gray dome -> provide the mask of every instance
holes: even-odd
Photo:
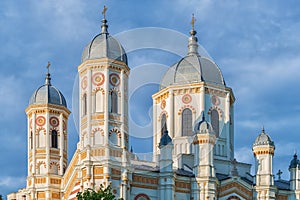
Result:
[[[93,40],[85,47],[83,52],[82,55],[82,62],[93,59],[107,58],[120,61],[126,63],[127,65],[127,56],[125,51],[121,44],[107,32],[107,28],[106,21],[107,23],[106,19],[102,20],[102,32],[93,38]]]
[[[197,120],[195,121],[199,121],[195,123],[194,128],[194,133],[197,134],[197,133],[202,134],[214,134],[214,132],[212,126],[209,122],[205,120],[204,116],[203,116],[201,121]]]
[[[257,137],[253,145],[253,146],[266,145],[274,146],[274,143],[269,135],[265,133],[264,129],[263,129],[261,134],[257,136]]]
[[[290,163],[289,169],[298,167],[299,169],[300,167],[300,162],[298,158],[297,159],[297,154],[294,154],[293,158]]]
[[[188,55],[186,56],[169,68],[163,77],[160,84],[160,90],[171,85],[178,85],[194,83],[205,82],[222,86],[225,86],[225,82],[223,78],[222,74],[218,66],[211,60],[209,58],[203,57],[198,53],[198,46],[196,34],[196,30],[190,30],[190,36],[188,44]]]
[[[32,95],[29,102],[29,105],[45,104],[49,104],[60,105],[66,107],[67,107],[67,104],[65,99],[63,95],[56,87],[52,86],[50,82],[51,78],[49,72],[46,77],[46,79],[45,84],[39,87]]]
[[[169,68],[163,77],[160,84],[160,90],[171,85],[182,84],[205,82],[220,85],[225,85],[225,83],[221,72],[218,66],[214,62],[207,58],[203,57],[198,54],[192,54],[188,55],[175,64]]]
[[[165,134],[161,137],[159,145],[160,148],[167,145],[172,142],[172,140],[170,136],[168,135],[168,131],[167,130],[163,133]]]

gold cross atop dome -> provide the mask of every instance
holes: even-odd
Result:
[[[192,21],[191,19],[192,30],[194,30],[194,27],[196,19],[195,18],[193,13],[192,16]]]
[[[46,67],[49,74],[49,69],[51,65],[50,61],[48,61],[48,63]]]
[[[102,11],[102,16],[103,14],[104,19],[106,19],[106,12],[108,8],[104,5],[104,7]]]

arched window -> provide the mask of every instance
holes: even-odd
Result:
[[[191,136],[193,135],[192,126],[192,111],[188,108],[187,108],[182,111],[182,136]]]
[[[216,136],[217,137],[219,137],[219,114],[217,110],[215,109],[214,108],[211,112],[211,123]]]
[[[39,131],[38,139],[39,143],[38,141],[38,147],[40,147],[41,148],[46,146],[45,138],[46,140],[44,133],[44,131],[42,130]]]
[[[167,130],[167,127],[166,114],[163,114],[161,118],[161,136],[163,136],[165,131]]]
[[[58,138],[57,131],[56,130],[52,130],[51,139],[51,147],[54,148],[58,148]]]
[[[87,113],[87,95],[85,94],[83,95],[82,104],[82,113],[84,117]]]
[[[150,200],[149,196],[145,194],[141,193],[142,194],[138,194],[134,199],[135,200]]]
[[[113,91],[111,94],[111,112],[114,113],[118,113],[118,98],[117,93]]]
[[[95,112],[103,112],[104,108],[103,110],[104,107],[103,102],[104,104],[102,91],[97,91],[95,94]]]

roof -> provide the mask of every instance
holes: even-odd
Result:
[[[203,57],[198,53],[198,40],[196,36],[196,31],[192,30],[190,33],[191,35],[189,39],[188,48],[188,55],[183,58],[178,62],[171,66],[167,71],[163,77],[160,84],[160,89],[166,88],[171,85],[178,85],[205,82],[221,86],[225,86],[225,82],[222,74],[218,66],[211,60],[209,58]]]
[[[35,91],[32,95],[29,101],[29,105],[48,104],[60,105],[66,107],[67,107],[67,104],[65,99],[63,95],[57,88],[52,85],[51,84],[50,79],[51,81],[50,74],[51,73],[47,73],[46,76],[45,84],[41,86],[37,89]]]
[[[108,32],[107,31],[107,27],[108,27],[106,23],[107,21],[108,20],[104,19],[102,21],[102,32],[94,37],[92,41],[85,47],[83,52],[82,55],[82,62],[88,60],[104,58],[107,58],[120,61],[126,63],[127,65],[127,56],[124,49],[120,43],[114,37],[110,36]]]
[[[274,146],[274,143],[269,135],[265,133],[264,129],[263,129],[261,134],[258,135],[253,145],[253,146],[266,145]]]

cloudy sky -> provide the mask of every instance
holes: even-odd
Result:
[[[252,1],[228,0],[219,1],[199,0],[126,1],[72,0],[29,0],[25,1],[13,0],[0,0],[0,105],[1,109],[0,128],[1,139],[0,154],[0,194],[5,195],[25,186],[25,179],[27,174],[26,121],[25,109],[31,95],[37,87],[43,84],[47,62],[51,61],[52,84],[61,90],[67,100],[69,109],[76,114],[76,108],[72,104],[73,89],[77,73],[77,67],[81,62],[81,54],[84,47],[100,30],[102,9],[104,4],[108,7],[107,16],[109,23],[109,32],[120,37],[121,42],[126,43],[126,37],[121,37],[133,30],[134,36],[129,39],[133,42],[131,49],[124,44],[125,49],[129,49],[128,57],[133,77],[137,76],[139,69],[146,69],[156,76],[139,86],[135,86],[130,99],[130,117],[138,127],[151,127],[151,93],[156,92],[161,70],[177,61],[186,49],[185,39],[190,29],[191,14],[195,12],[197,35],[200,43],[222,70],[227,86],[232,87],[236,97],[235,110],[235,150],[238,161],[253,163],[251,148],[253,142],[263,126],[275,142],[276,148],[274,163],[274,173],[280,169],[284,172],[283,177],[288,178],[288,165],[295,151],[300,151],[300,90],[298,86],[300,82],[300,4],[298,0],[276,1]],[[132,127],[131,138],[133,149],[138,152],[146,153],[151,151],[151,140],[145,136],[139,137],[138,129]],[[78,137],[72,114],[69,121],[69,159],[74,152]],[[145,45],[142,49],[138,49],[139,42],[134,43],[137,38],[150,38],[154,33],[158,41],[155,47]],[[144,150],[139,146],[141,140],[149,141]],[[175,34],[172,41],[163,38],[168,34]],[[149,37],[144,30],[152,31]],[[154,30],[166,30],[161,33]]]

